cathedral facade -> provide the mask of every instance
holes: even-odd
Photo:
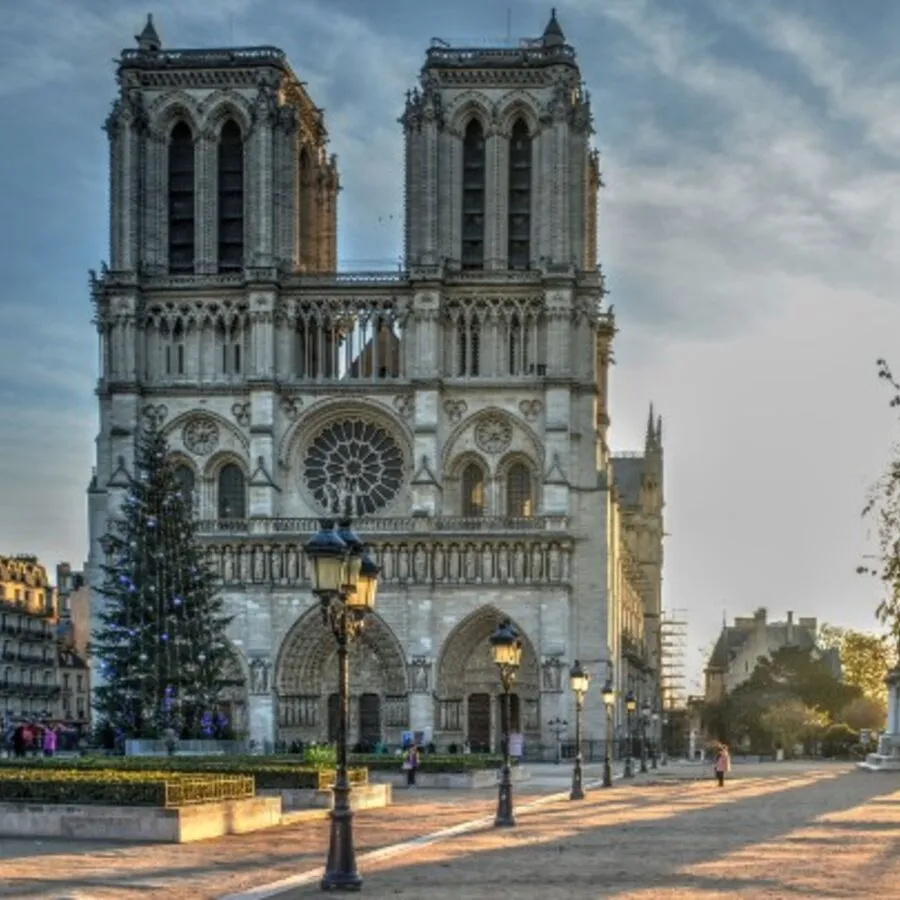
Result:
[[[616,322],[606,306],[595,241],[600,160],[591,143],[594,119],[575,55],[554,15],[542,36],[513,48],[469,49],[434,42],[404,109],[406,197],[405,267],[401,273],[339,272],[336,261],[338,171],[320,111],[280,50],[269,47],[166,51],[151,21],[119,62],[119,92],[108,121],[111,176],[110,262],[91,282],[102,360],[96,467],[89,491],[90,582],[99,585],[100,539],[119,510],[138,430],[151,420],[166,433],[231,614],[236,663],[225,698],[238,728],[259,743],[326,740],[335,733],[337,671],[334,644],[313,598],[302,546],[338,501],[352,504],[354,524],[382,568],[376,611],[351,654],[351,739],[396,744],[405,730],[426,732],[440,747],[498,745],[500,680],[490,658],[488,637],[502,618],[512,618],[525,643],[511,714],[528,747],[551,745],[549,719],[575,720],[566,672],[577,657],[595,676],[586,704],[585,735],[602,740],[607,725],[599,688],[607,679],[656,705],[662,556],[662,434],[651,412],[644,453],[614,457],[608,448],[608,370]]]

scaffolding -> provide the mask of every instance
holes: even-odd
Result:
[[[687,659],[687,631],[686,610],[676,610],[662,613],[660,624],[660,643],[661,647],[660,680],[663,709],[669,711],[685,709],[687,702],[686,671]]]

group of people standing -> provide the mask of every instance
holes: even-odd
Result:
[[[42,724],[27,722],[23,722],[8,726],[4,737],[4,745],[8,753],[17,758],[24,758],[30,754],[51,757],[55,755],[59,739],[60,726],[47,723]]]

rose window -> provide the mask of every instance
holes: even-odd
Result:
[[[372,514],[388,505],[396,496],[403,482],[403,454],[393,437],[381,426],[358,419],[330,423],[314,437],[306,453],[304,463],[304,475],[308,488],[322,508],[334,513],[344,513],[349,509],[356,516]]]

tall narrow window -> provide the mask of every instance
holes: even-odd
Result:
[[[239,520],[246,518],[246,487],[244,475],[240,468],[234,463],[228,463],[220,470],[218,478],[218,519],[223,520]]]
[[[531,140],[526,123],[519,118],[514,125],[510,140],[509,159],[508,265],[512,269],[528,269],[530,262],[532,155]]]
[[[464,470],[462,477],[462,514],[466,517],[481,517],[484,513],[484,475],[482,470],[476,463],[469,463]]]
[[[193,136],[189,126],[181,121],[174,128],[170,137],[168,160],[168,227],[169,271],[175,273],[193,273],[195,253],[194,233],[195,217],[195,173]]]
[[[508,471],[506,481],[506,497],[507,517],[512,518],[530,518],[533,514],[532,476],[530,471],[523,463],[515,463]]]
[[[195,477],[191,468],[186,465],[182,464],[175,469],[175,475],[185,504],[189,510],[193,511],[194,504]]]
[[[463,144],[463,187],[462,210],[462,268],[481,269],[484,265],[485,221],[485,177],[486,171],[485,156],[485,140],[482,126],[478,120],[472,119],[466,128]]]
[[[468,373],[468,324],[464,319],[460,319],[457,324],[457,375],[464,376]]]
[[[243,142],[240,129],[236,122],[229,119],[222,128],[218,150],[218,271],[232,271],[243,267],[244,249],[244,165]]]
[[[477,377],[480,373],[480,321],[478,315],[473,315],[469,324],[469,374]]]

